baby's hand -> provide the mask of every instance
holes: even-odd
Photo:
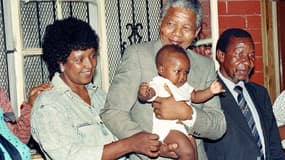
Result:
[[[150,85],[146,82],[142,82],[144,83],[141,83],[139,87],[138,96],[139,100],[143,101],[143,102],[148,100],[152,98],[155,94],[153,89],[148,86]]]
[[[222,84],[217,80],[216,80],[212,82],[210,86],[210,89],[213,94],[218,94],[224,92],[225,92],[225,91]]]

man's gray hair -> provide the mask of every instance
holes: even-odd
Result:
[[[160,15],[161,21],[167,13],[168,9],[171,7],[179,7],[192,10],[197,16],[196,23],[196,27],[199,28],[201,26],[202,22],[203,15],[202,11],[201,2],[200,4],[199,0],[167,0],[165,4],[163,6],[161,10],[161,14]]]

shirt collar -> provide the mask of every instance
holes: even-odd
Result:
[[[59,92],[65,93],[66,92],[72,92],[71,88],[60,78],[60,75],[57,71],[53,77],[51,82],[54,89],[55,89]],[[98,87],[95,85],[91,83],[88,84],[84,86],[89,90],[92,89],[96,90]]]
[[[231,81],[222,75],[222,73],[218,70],[217,72],[219,77],[220,77],[230,91],[234,91],[234,87],[238,85],[242,87],[242,88],[246,88],[245,87],[244,81],[240,81],[236,84]]]

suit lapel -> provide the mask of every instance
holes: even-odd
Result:
[[[226,91],[226,92],[220,95],[221,105],[226,115],[227,121],[235,124],[232,124],[238,126],[241,130],[242,131],[247,133],[245,134],[250,136],[253,141],[254,139],[246,120],[239,107],[235,99],[229,90],[219,76],[218,77],[218,78],[223,85]]]
[[[257,92],[256,88],[251,85],[250,83],[246,83],[245,86],[246,87],[249,94],[251,98],[252,99],[255,106],[256,112],[257,110],[258,116],[260,121],[263,134],[263,136],[266,144],[267,142],[266,137],[268,137],[266,132],[264,132],[265,128],[264,129],[265,125],[264,118],[261,118],[267,116],[265,115],[264,115],[262,111],[261,112],[263,106],[258,102],[262,102],[261,98],[263,98],[258,96],[257,97]]]
[[[256,89],[249,84],[251,83],[246,83],[245,86],[246,87],[251,99],[252,99],[253,102],[255,106],[256,111],[257,109],[258,115],[259,117],[262,117],[262,114],[260,104],[257,102],[260,102],[260,96],[259,98],[256,94]],[[263,119],[259,118],[260,120],[261,122],[262,120]]]
[[[152,50],[153,48],[153,52],[151,53],[153,53],[153,57],[156,57],[157,52],[163,47],[163,46],[160,40],[156,40],[158,41],[155,41],[151,44],[153,44]]]

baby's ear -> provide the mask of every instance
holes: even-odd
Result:
[[[158,69],[159,74],[163,73],[164,71],[164,67],[163,66],[159,66]]]

